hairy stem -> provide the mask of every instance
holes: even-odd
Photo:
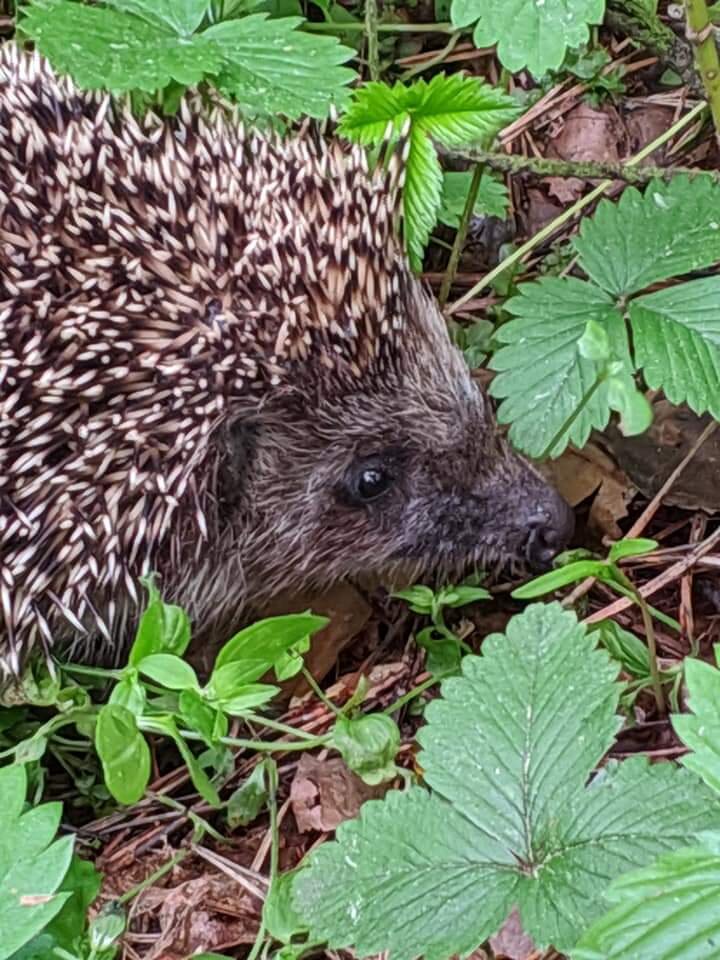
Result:
[[[452,314],[488,286],[506,269],[523,258],[583,209],[591,204],[606,192],[612,184],[614,180],[605,180],[584,197],[579,200],[490,271],[476,284],[447,308],[445,314]],[[638,164],[691,122],[706,108],[707,104],[703,102],[697,105],[657,138],[645,147],[624,165],[632,167]]]
[[[681,167],[663,167],[652,165],[647,165],[637,168],[626,163],[582,162],[530,157],[514,154],[504,154],[493,151],[473,149],[471,150],[452,150],[453,155],[479,162],[497,171],[509,173],[529,172],[540,176],[573,177],[586,179],[599,178],[610,178],[633,184],[644,184],[655,179],[663,179],[668,180],[677,175],[706,176],[720,182],[720,171]]]
[[[369,80],[376,82],[380,79],[380,65],[378,35],[378,11],[377,0],[365,0],[365,29],[367,41],[368,61]]]
[[[666,713],[666,706],[657,658],[657,649],[653,621],[649,605],[631,580],[623,572],[616,568],[616,573],[629,594],[640,609],[648,647],[650,673],[654,695],[659,716],[664,717]]]
[[[720,146],[720,64],[713,25],[710,19],[706,0],[685,0],[687,27],[687,35],[694,49],[696,68],[702,80],[710,107],[716,132],[716,138]]]

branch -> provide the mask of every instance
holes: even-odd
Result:
[[[690,176],[708,176],[720,183],[720,171],[681,167],[664,167],[649,165],[638,167],[629,167],[626,162],[613,163],[569,161],[504,154],[496,152],[474,149],[448,151],[455,157],[461,157],[477,163],[481,163],[497,171],[514,174],[525,171],[541,176],[572,177],[583,179],[614,179],[633,184],[644,184],[655,179],[669,180],[675,176],[684,174]]]

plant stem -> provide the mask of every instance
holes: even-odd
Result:
[[[476,284],[447,308],[445,312],[449,315],[455,312],[490,284],[505,270],[523,258],[537,246],[553,234],[580,211],[591,204],[606,192],[612,184],[614,180],[605,180],[588,194],[579,200],[521,246],[490,271]],[[708,104],[704,102],[697,105],[657,138],[645,147],[624,165],[632,167],[639,163],[686,126],[706,108]]]
[[[667,711],[664,694],[662,687],[657,659],[657,648],[652,617],[648,603],[628,577],[616,567],[616,574],[640,609],[648,647],[650,672],[653,690],[658,712],[661,717],[665,716]]]
[[[371,81],[378,81],[380,78],[380,64],[378,38],[378,11],[377,0],[365,0],[365,28],[367,40],[367,54],[369,77]]]
[[[655,179],[668,180],[675,176],[707,176],[720,183],[720,171],[681,167],[662,167],[654,165],[644,165],[640,170],[625,163],[582,162],[530,157],[514,154],[505,154],[487,150],[469,149],[452,151],[453,156],[461,157],[482,163],[495,170],[508,173],[529,172],[542,176],[575,177],[586,179],[601,178],[610,178],[633,184],[643,184]]]
[[[267,897],[272,892],[272,888],[277,879],[279,859],[279,838],[277,800],[278,776],[276,764],[269,758],[265,761],[268,786],[268,803],[270,815],[270,828],[271,838],[269,887]],[[266,926],[263,909],[260,920],[260,924],[256,938],[247,960],[256,960],[266,936]]]
[[[714,27],[710,19],[706,0],[685,0],[687,27],[687,36],[693,47],[696,67],[703,83],[712,115],[718,144],[720,147],[720,61],[716,44]]]
[[[470,220],[475,205],[483,170],[483,163],[477,162],[475,167],[460,222],[455,237],[445,274],[439,294],[439,302],[441,309],[445,304],[455,277],[467,234]]]
[[[451,34],[457,29],[449,22],[429,23],[418,24],[398,23],[377,23],[377,29],[378,33],[387,32],[409,32],[413,33],[424,32],[429,32]],[[344,23],[312,22],[306,21],[303,25],[303,29],[321,32],[360,32],[366,30],[366,25],[362,23]]]

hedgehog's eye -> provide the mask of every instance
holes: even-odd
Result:
[[[360,471],[357,484],[357,493],[361,499],[367,501],[375,499],[384,493],[390,487],[392,480],[389,472],[380,467],[374,466],[366,467]]]
[[[346,476],[343,484],[339,492],[340,498],[349,505],[361,505],[378,499],[390,489],[395,479],[393,473],[382,459],[374,457],[355,463]]]

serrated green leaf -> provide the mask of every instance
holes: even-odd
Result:
[[[437,220],[452,228],[458,228],[472,179],[472,172],[444,172],[443,177],[441,203]],[[481,178],[473,211],[473,216],[493,216],[501,219],[506,216],[509,199],[505,184],[490,172],[483,172]]]
[[[526,67],[537,77],[561,65],[568,47],[574,47],[586,43],[589,37],[588,25],[602,23],[605,5],[604,0],[540,0],[453,0],[451,7],[451,20],[456,27],[466,27],[480,18],[474,33],[474,42],[478,48],[497,44],[497,54],[503,65],[514,72]]]
[[[421,79],[408,86],[399,82],[392,87],[381,83],[365,84],[355,92],[353,102],[340,123],[340,132],[351,140],[367,145],[378,145],[391,132],[396,137],[409,117],[411,121],[405,183],[403,193],[403,224],[406,248],[413,268],[419,270],[430,233],[436,222],[441,200],[443,179],[433,140],[447,147],[471,144],[491,138],[505,125],[517,116],[518,110],[513,101],[504,91],[490,86],[473,77],[438,74],[428,83]]]
[[[553,604],[532,606],[511,621],[506,634],[486,637],[482,657],[468,656],[463,660],[463,676],[444,681],[441,698],[426,707],[427,726],[420,731],[420,761],[432,793],[416,787],[364,805],[359,820],[340,825],[336,842],[321,845],[294,883],[294,905],[310,928],[310,937],[329,941],[332,947],[353,946],[362,957],[388,949],[396,960],[443,960],[453,954],[467,954],[496,929],[517,904],[523,927],[539,946],[550,943],[563,952],[572,947],[580,931],[603,910],[597,892],[627,869],[649,862],[658,853],[681,846],[697,831],[720,824],[709,793],[692,776],[667,764],[651,765],[643,758],[607,765],[586,787],[587,779],[619,730],[617,668],[570,612]]]
[[[330,105],[343,108],[351,96],[346,86],[357,77],[354,71],[342,65],[355,55],[355,51],[340,44],[336,38],[303,32],[297,28],[303,21],[299,17],[268,18],[267,14],[254,14],[243,18],[221,22],[204,31],[200,36],[218,45],[228,61],[217,79],[218,86],[234,98],[248,116],[276,114],[292,119],[305,115],[323,119],[327,116]]]
[[[585,219],[574,242],[582,269],[602,288],[614,295],[625,295],[639,291],[656,282],[712,265],[720,259],[720,187],[709,178],[674,177],[669,183],[651,183],[642,194],[634,188],[626,188],[618,202],[603,200],[592,218]]]
[[[610,412],[607,385],[596,386],[603,369],[601,364],[583,357],[578,348],[590,319],[606,330],[615,355],[629,366],[627,336],[624,321],[610,297],[593,285],[574,278],[548,278],[520,287],[518,295],[504,305],[516,317],[496,330],[495,339],[502,345],[494,354],[489,366],[498,373],[491,385],[491,394],[502,400],[497,414],[501,423],[511,423],[510,438],[517,447],[531,455],[537,456],[546,453],[557,457],[571,441],[580,448],[586,443],[592,429],[602,429],[607,424]],[[559,436],[573,414],[578,415]]]
[[[407,117],[426,134],[446,146],[470,145],[482,139],[490,139],[519,114],[515,101],[502,90],[486,84],[477,78],[454,74],[450,76],[438,74],[429,83],[421,79],[409,85],[398,82],[392,86],[377,82],[365,84],[355,91],[352,104],[340,122],[340,132],[351,140],[368,145],[375,145],[383,140],[391,123],[395,132],[399,131]]]
[[[716,960],[720,955],[720,857],[716,852],[697,846],[664,855],[648,868],[627,874],[612,885],[606,895],[618,904],[587,931],[571,954],[572,960]]]
[[[44,0],[23,8],[23,16],[19,25],[24,33],[33,39],[41,53],[46,56],[58,71],[70,74],[82,88],[108,90],[116,93],[134,90],[153,92],[164,87],[173,80],[183,85],[195,85],[208,74],[216,73],[224,63],[221,48],[203,34],[195,34],[191,37],[180,37],[159,25],[154,25],[136,16],[113,9],[86,5],[68,0]]]
[[[435,224],[441,196],[442,182],[442,172],[432,141],[414,124],[409,135],[410,147],[406,167],[406,177],[403,192],[403,227],[405,243],[410,262],[414,270],[419,271],[422,267],[424,253],[431,231]]]
[[[681,739],[693,752],[681,757],[681,763],[704,779],[716,792],[720,793],[720,671],[705,662],[688,657],[684,662],[684,672],[689,694],[688,701],[692,713],[672,716],[673,728]]]
[[[210,0],[104,0],[107,4],[121,11],[136,15],[152,24],[159,24],[168,28],[180,36],[188,36],[194,32],[200,24],[210,5]]]
[[[720,277],[712,276],[661,290],[640,297],[630,303],[629,312],[632,327],[636,360],[649,387],[662,389],[669,400],[677,404],[685,402],[697,413],[710,411],[716,419],[720,419],[720,312],[717,305],[720,300]]]

